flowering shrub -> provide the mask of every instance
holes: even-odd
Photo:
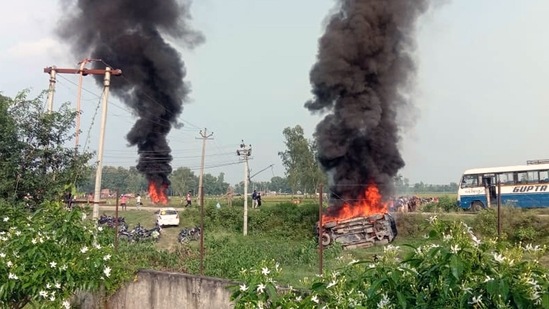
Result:
[[[96,290],[101,287],[108,291],[115,289],[125,274],[117,265],[121,265],[114,254],[108,231],[96,226],[89,220],[85,220],[85,214],[77,209],[69,211],[58,205],[46,205],[34,213],[30,213],[20,208],[0,204],[0,305],[11,308],[21,308],[28,304],[37,305],[41,308],[70,308],[69,298],[79,289]]]
[[[275,288],[275,277],[280,270],[276,265],[262,264],[259,268],[243,272],[244,284],[233,287],[232,298],[235,302],[236,308],[549,308],[549,279],[547,271],[537,261],[545,252],[547,248],[531,245],[507,247],[491,239],[483,241],[476,236],[466,224],[459,222],[445,223],[432,216],[429,220],[432,230],[425,237],[429,243],[421,246],[407,246],[409,251],[390,245],[384,247],[384,254],[374,261],[352,261],[337,271],[327,273],[312,280],[308,285],[308,290],[297,290],[290,287],[284,290]]]

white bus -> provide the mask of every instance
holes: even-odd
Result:
[[[458,191],[458,205],[464,209],[477,210],[484,208],[488,205],[487,200],[486,188],[488,188],[491,205],[496,205],[498,194],[497,190],[498,186],[498,182],[501,183],[501,204],[516,207],[526,208],[549,207],[549,164],[545,162],[541,164],[533,164],[513,166],[486,168],[479,168],[466,170],[463,174]]]

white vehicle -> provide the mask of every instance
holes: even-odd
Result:
[[[525,165],[485,168],[479,168],[466,170],[462,176],[458,192],[458,203],[461,208],[466,209],[470,209],[475,211],[486,207],[487,203],[487,197],[489,194],[491,206],[496,204],[498,195],[501,196],[501,204],[523,208],[549,207],[549,164],[545,162],[532,161]],[[501,194],[498,191],[498,184],[500,184],[501,190]]]
[[[178,226],[180,222],[179,214],[178,213],[176,209],[172,208],[165,208],[158,210],[156,215],[157,217],[157,223],[160,227],[173,225],[174,226]]]

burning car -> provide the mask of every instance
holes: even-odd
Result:
[[[334,243],[338,243],[342,245],[344,249],[351,249],[361,247],[368,247],[378,244],[387,244],[393,241],[397,234],[396,221],[388,212],[388,202],[383,202],[377,186],[370,184],[366,189],[363,196],[353,203],[349,202],[345,202],[339,207],[328,207],[328,213],[322,216],[322,226],[320,229],[320,222],[317,223],[316,232],[323,246],[327,246]]]

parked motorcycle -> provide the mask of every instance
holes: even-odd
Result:
[[[184,228],[179,232],[178,236],[178,240],[180,243],[184,243],[190,241],[195,241],[201,238],[200,237],[201,230],[199,226],[194,226],[196,227],[188,228]]]

